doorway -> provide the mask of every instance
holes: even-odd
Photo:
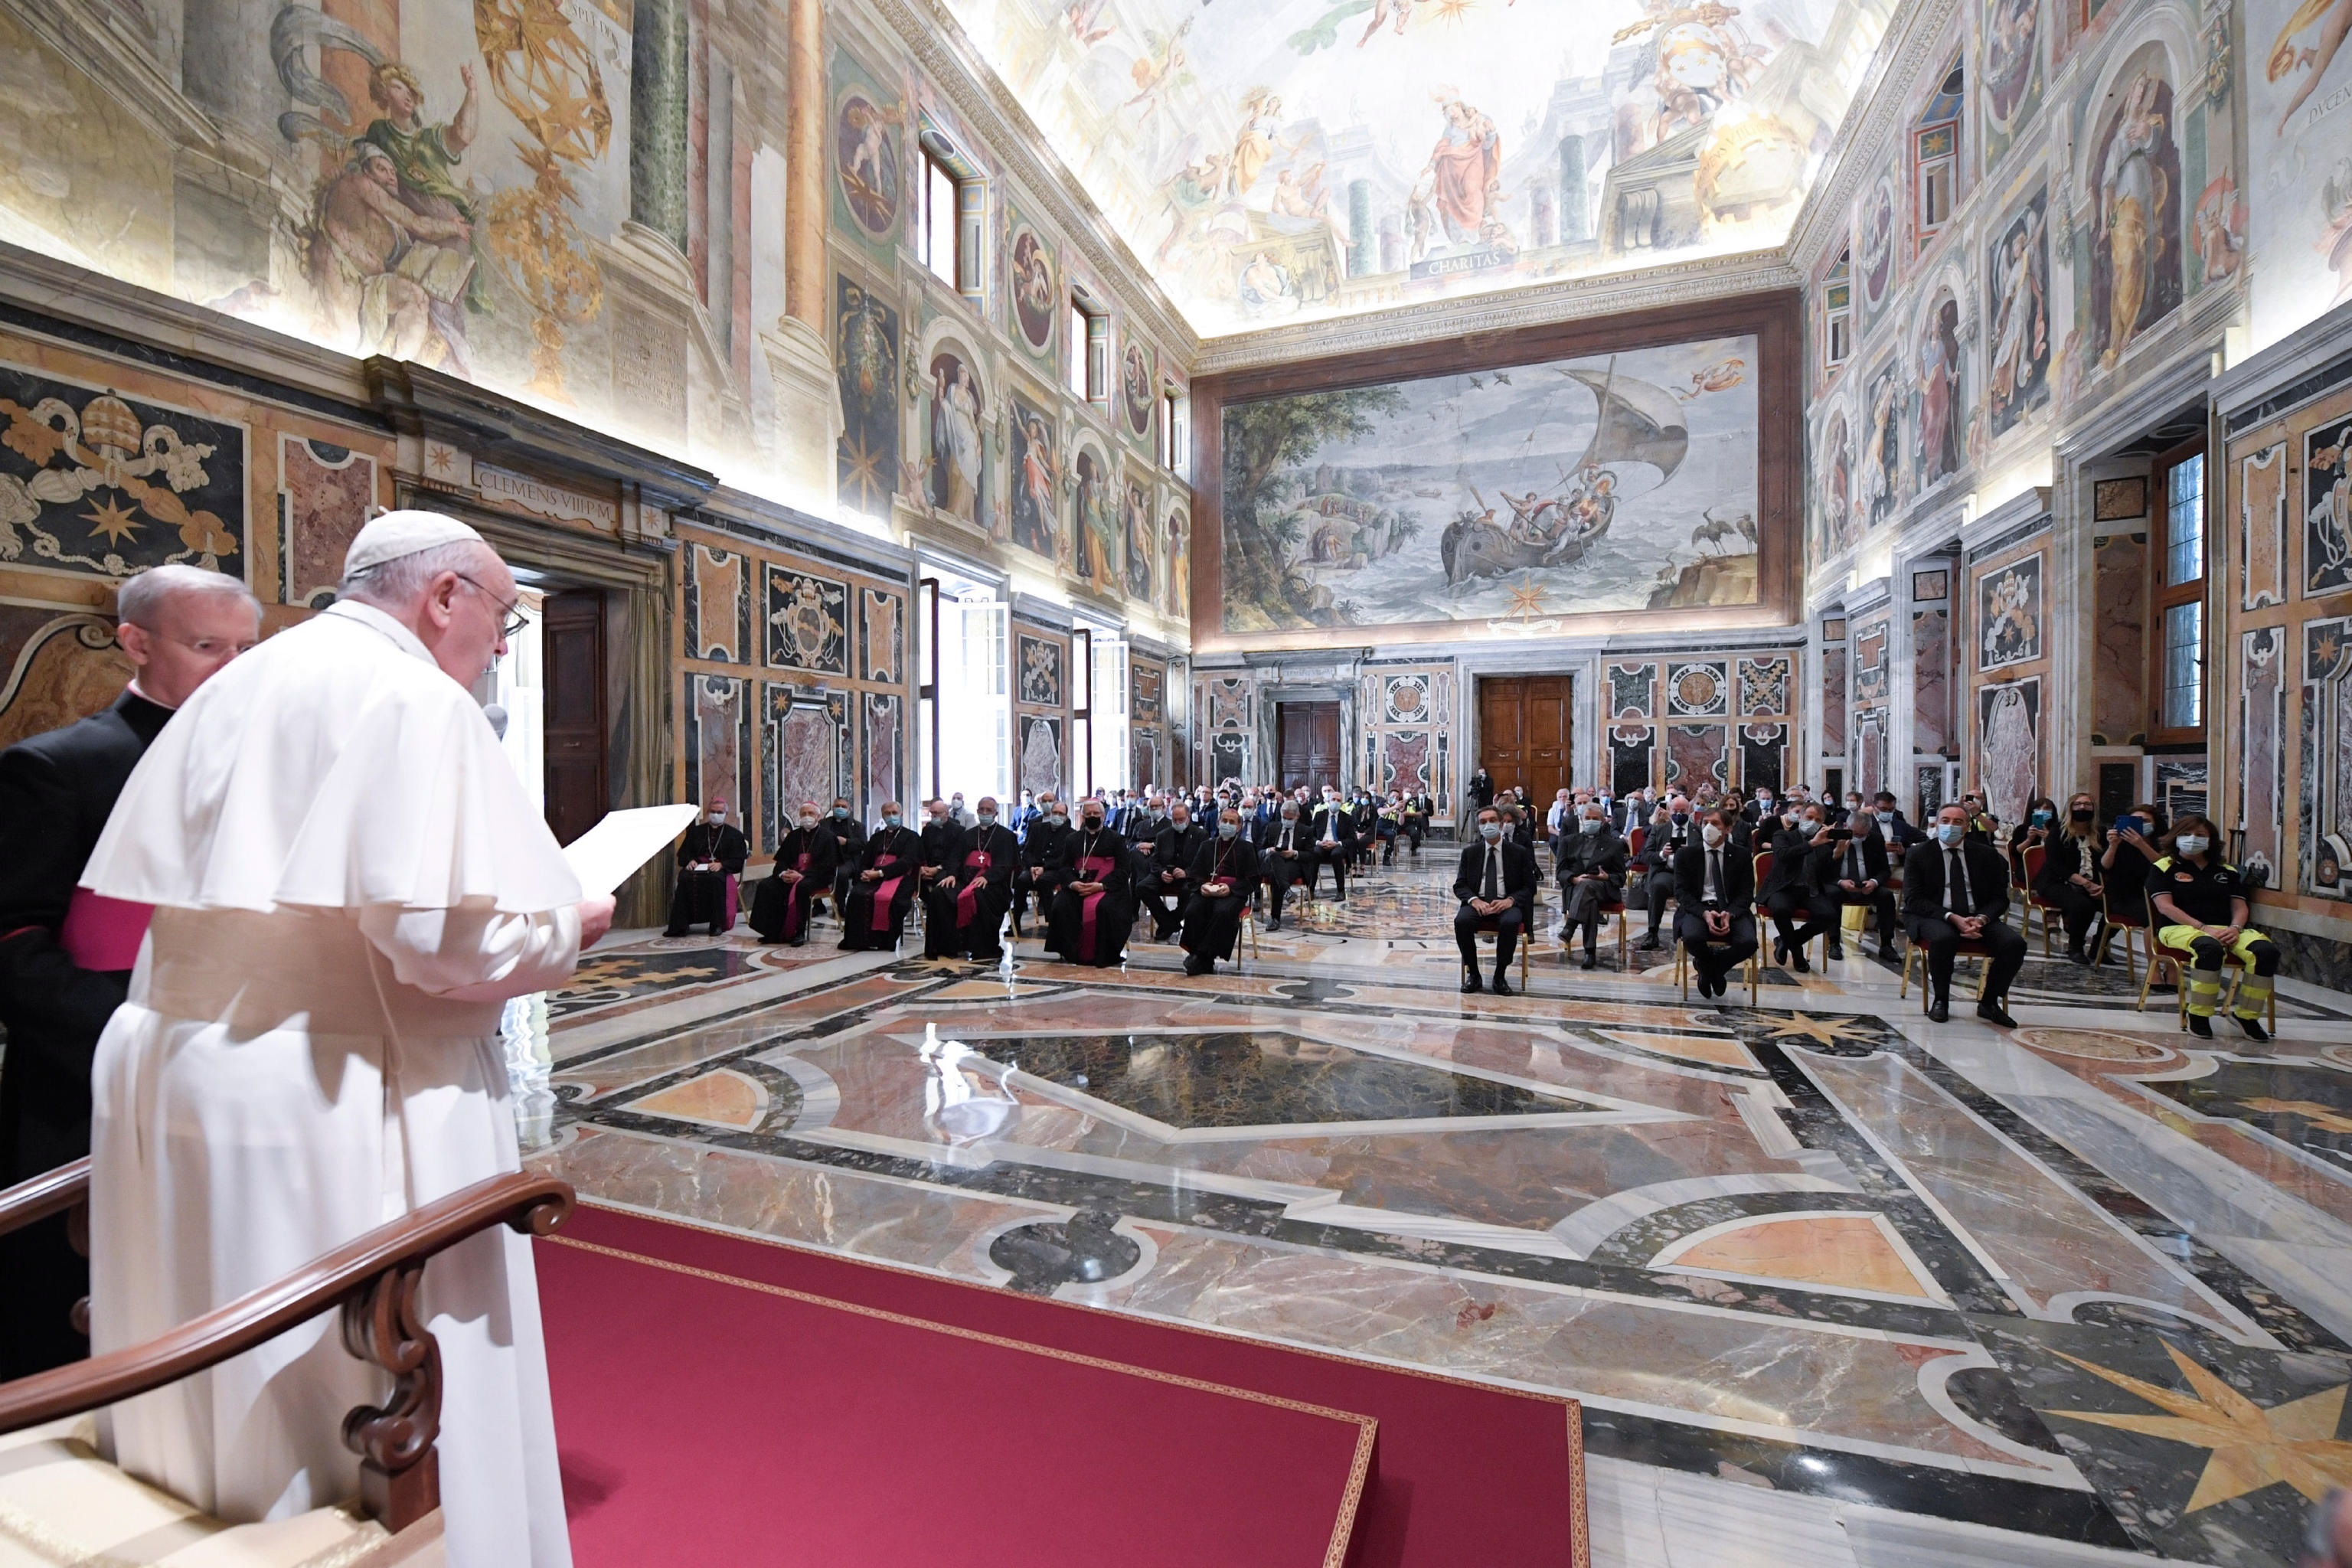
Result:
[[[1339,704],[1335,700],[1319,701],[1284,701],[1276,704],[1278,784],[1285,791],[1301,786],[1318,791],[1326,785],[1336,788],[1339,782]]]
[[[1566,676],[1483,678],[1479,680],[1479,748],[1475,764],[1485,766],[1497,790],[1518,787],[1539,810],[1548,806],[1556,791],[1570,785],[1571,680]]]
[[[540,627],[540,665],[545,818],[559,843],[570,843],[602,819],[610,801],[607,763],[605,607],[604,593],[593,589],[548,592],[544,598]]]

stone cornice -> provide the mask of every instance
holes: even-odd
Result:
[[[1778,249],[1695,258],[1631,271],[1578,278],[1479,296],[1446,299],[1358,315],[1325,318],[1267,330],[1206,340],[1202,345],[1193,374],[1202,376],[1341,353],[1401,347],[1441,339],[1521,330],[1561,321],[1798,287],[1801,279]]]
[[[1882,41],[1825,157],[1825,175],[1814,182],[1792,227],[1786,252],[1790,263],[1809,278],[1821,265],[1831,241],[1838,235],[1863,176],[1875,170],[1859,154],[1874,151],[1906,107],[1913,89],[1926,70],[1942,60],[1945,30],[1958,8],[1958,0],[1927,0],[1898,6],[1896,24]]]
[[[863,0],[982,142],[992,161],[1024,186],[1097,274],[1115,291],[1134,324],[1188,365],[1200,350],[1199,336],[1067,167],[1050,153],[1047,141],[1019,100],[987,63],[941,0]]]

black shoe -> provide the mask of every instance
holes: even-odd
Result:
[[[2259,1016],[2248,1016],[2232,1014],[2232,1020],[2248,1038],[2256,1042],[2266,1042],[2270,1037]]]
[[[1663,945],[1654,932],[1634,944],[1635,950],[1652,952],[1660,951]]]
[[[1483,984],[1478,973],[1473,970],[1466,973],[1460,987],[1463,994],[1475,994],[1483,991]]]
[[[2079,945],[2070,944],[2067,954],[2068,960],[2079,966],[2088,966],[2090,963],[2090,955]]]
[[[1790,949],[1790,963],[1796,973],[1811,973],[1811,966],[1802,947]]]
[[[1978,1017],[1999,1027],[2013,1029],[2018,1026],[2016,1022],[1997,999],[1988,999],[1979,1003],[1975,1010]]]
[[[1588,971],[1595,969],[1597,965],[1597,954],[1594,950],[1588,949],[1584,954],[1580,967]]]
[[[1932,997],[1927,1012],[1929,1021],[1939,1024],[1948,1022],[1950,1016],[1948,997],[1940,996]]]
[[[1842,944],[1832,944],[1827,947],[1825,956],[1828,961],[1838,962],[1843,962],[1845,956],[1844,951]]]
[[[1192,976],[1199,976],[1211,973],[1213,967],[1210,962],[1196,956],[1188,955],[1183,967],[1186,974]]]
[[[1507,996],[1515,994],[1504,974],[1499,972],[1494,976],[1489,988],[1494,994],[1500,996]]]
[[[1268,932],[1277,931],[1282,929],[1279,917],[1273,917],[1268,921],[1265,928]]]
[[[1784,940],[1775,939],[1773,945],[1773,961],[1776,965],[1788,966],[1790,960],[1790,945]]]
[[[2210,1039],[2213,1037],[2213,1031],[2210,1016],[2192,1013],[2187,1016],[2187,1022],[2189,1032],[2198,1038]]]
[[[661,934],[666,938],[682,938],[688,934],[687,929],[682,928],[677,929],[666,929]]]

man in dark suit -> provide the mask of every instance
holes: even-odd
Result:
[[[1803,948],[1812,938],[1836,927],[1822,912],[1829,908],[1817,895],[1812,863],[1816,851],[1826,849],[1830,842],[1817,806],[1790,801],[1782,802],[1781,815],[1765,818],[1758,832],[1771,828],[1768,845],[1773,859],[1758,896],[1758,907],[1772,920],[1776,931],[1775,959],[1805,973],[1811,967]],[[1804,925],[1795,923],[1800,913],[1806,917]]]
[[[1055,890],[1062,850],[1071,830],[1065,805],[1050,791],[1038,795],[1038,814],[1023,837],[1021,860],[1011,908],[1011,926],[1016,938],[1022,934],[1023,916],[1032,900],[1035,900],[1040,924]]]
[[[704,819],[687,827],[675,854],[677,869],[665,936],[683,937],[691,924],[707,922],[712,936],[723,935],[733,927],[737,915],[738,882],[750,855],[750,843],[742,831],[727,821],[727,801],[716,795],[709,800]]]
[[[1310,825],[1314,856],[1307,876],[1308,895],[1313,898],[1321,867],[1329,866],[1335,881],[1337,900],[1345,901],[1347,873],[1357,846],[1353,811],[1334,791],[1327,791],[1321,804],[1315,809]]]
[[[1648,913],[1648,930],[1637,946],[1645,951],[1659,950],[1664,910],[1675,891],[1675,858],[1685,844],[1697,837],[1690,801],[1677,793],[1663,803],[1647,825],[1643,849],[1634,861],[1635,876],[1627,901],[1643,903]]]
[[[1846,825],[1832,833],[1826,858],[1815,858],[1820,875],[1819,892],[1822,903],[1839,907],[1861,905],[1873,910],[1876,918],[1881,959],[1896,955],[1898,921],[1895,895],[1890,886],[1890,865],[1886,841],[1873,816],[1865,811],[1849,809]],[[1843,957],[1842,922],[1830,926],[1828,955],[1834,960]]]
[[[0,1072],[0,1188],[29,1179],[89,1152],[92,1059],[100,1034],[125,996],[147,911],[78,891],[76,885],[126,780],[155,735],[205,679],[258,640],[258,605],[236,578],[191,566],[167,566],[132,576],[119,592],[117,642],[137,672],[123,696],[100,712],[0,752],[0,1022],[6,1026],[7,1049]],[[66,1216],[58,1215],[0,1237],[0,1381],[22,1376],[86,1356],[88,1342],[71,1324],[72,1307],[88,1290],[87,1263],[68,1241]]]
[[[1587,800],[1568,825],[1554,853],[1563,907],[1562,942],[1568,943],[1580,928],[1584,949],[1582,967],[1590,971],[1597,965],[1597,931],[1604,905],[1622,901],[1627,861],[1627,845],[1610,825],[1604,808],[1596,801]]]
[[[1308,826],[1300,821],[1296,802],[1284,801],[1278,816],[1265,826],[1264,838],[1259,842],[1258,870],[1270,889],[1269,931],[1280,930],[1283,904],[1291,887],[1303,878],[1307,879],[1311,898],[1315,852]]]
[[[1685,948],[1702,995],[1718,997],[1727,994],[1727,977],[1757,951],[1758,942],[1753,910],[1754,881],[1752,859],[1732,842],[1733,810],[1720,809],[1696,818],[1698,832],[1675,857],[1677,936]]]
[[[1192,819],[1190,804],[1180,797],[1170,810],[1168,822],[1144,848],[1149,852],[1138,872],[1139,901],[1150,912],[1155,941],[1167,942],[1181,922],[1192,894],[1192,873],[1194,860],[1208,834]]]
[[[1490,806],[1478,812],[1476,837],[1462,849],[1454,892],[1461,902],[1454,921],[1454,932],[1463,964],[1465,994],[1482,990],[1475,938],[1480,930],[1494,930],[1498,941],[1491,990],[1499,996],[1513,994],[1507,975],[1517,944],[1530,921],[1538,873],[1532,851],[1506,836],[1498,812]]]
[[[1930,1021],[1948,1020],[1948,991],[1957,949],[1963,939],[1983,942],[1990,956],[1977,1016],[2004,1028],[2017,1026],[2003,1005],[2010,986],[2024,963],[2027,948],[2023,936],[2004,923],[2010,873],[2001,855],[1990,843],[1970,837],[1970,811],[1957,802],[1938,810],[1935,839],[1913,847],[1905,860],[1904,911],[1906,932],[1914,943],[1924,945],[1927,955]]]

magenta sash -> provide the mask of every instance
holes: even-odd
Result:
[[[101,972],[131,970],[153,911],[151,905],[110,898],[83,888],[75,889],[58,940],[70,961],[80,969]]]
[[[992,857],[986,851],[974,850],[967,852],[961,870],[971,878],[957,893],[957,927],[960,931],[969,926],[976,917],[979,897],[984,884],[985,872],[992,866]],[[969,876],[976,871],[982,875]]]
[[[784,931],[788,937],[797,933],[805,922],[806,876],[813,855],[804,850],[798,854],[793,868],[800,874],[801,879],[787,885]]]
[[[869,930],[876,933],[887,933],[891,928],[890,907],[895,901],[898,889],[905,876],[902,872],[885,879],[875,885],[873,909]],[[896,855],[883,855],[877,858],[874,868],[879,870],[898,865],[903,858]]]
[[[1078,946],[1079,962],[1092,963],[1096,958],[1098,907],[1107,895],[1107,889],[1081,896]],[[1113,858],[1106,856],[1088,856],[1076,862],[1077,880],[1098,880],[1108,876],[1118,863]]]

